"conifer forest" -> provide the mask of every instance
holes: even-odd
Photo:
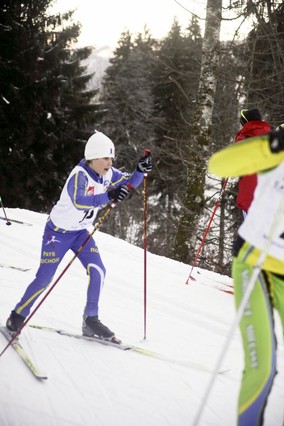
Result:
[[[133,193],[130,199],[115,208],[101,230],[143,248],[145,234],[145,202],[147,202],[147,242],[149,252],[192,264],[213,212],[214,218],[199,258],[199,266],[219,273],[230,274],[232,247],[241,218],[236,205],[237,179],[231,179],[226,182],[208,174],[207,165],[212,153],[232,143],[239,128],[239,116],[241,108],[258,108],[274,129],[284,121],[284,1],[218,0],[207,0],[205,30],[201,32],[201,24],[197,16],[191,16],[186,30],[182,30],[178,21],[174,19],[167,35],[161,40],[153,39],[150,28],[139,34],[122,33],[98,88],[93,83],[94,72],[90,72],[87,64],[94,47],[75,48],[81,27],[73,18],[74,11],[62,14],[50,15],[51,0],[2,0],[0,7],[0,163],[1,172],[0,194],[5,206],[47,213],[56,202],[69,173],[83,156],[85,142],[97,128],[113,140],[116,148],[115,167],[131,172],[146,148],[152,150],[153,170],[147,177],[147,185],[143,184]],[[227,17],[252,23],[245,37],[240,38],[237,31],[228,41],[220,38],[221,21]]]

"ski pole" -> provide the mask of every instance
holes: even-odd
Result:
[[[8,219],[4,206],[1,195],[0,198],[0,202],[4,215],[6,221],[6,225],[11,225],[11,221]]]
[[[196,264],[206,238],[211,226],[213,219],[221,201],[221,199],[225,190],[228,181],[227,177],[224,182],[220,193],[212,213],[208,224],[206,229],[205,230],[202,240],[195,256],[191,269],[185,284],[189,284],[189,279],[193,280],[195,279],[191,276],[194,268]]]
[[[108,216],[113,208],[115,207],[116,203],[112,203],[97,222],[92,231],[85,240],[74,255],[66,266],[48,290],[42,299],[28,317],[26,318],[21,327],[13,336],[6,346],[0,354],[0,358],[8,348],[17,338],[20,334],[23,329],[37,311],[44,301],[48,296],[65,273],[81,252],[85,246],[92,237],[95,232],[97,231]]]
[[[227,337],[221,350],[210,380],[206,390],[202,399],[194,421],[192,426],[197,426],[201,417],[203,411],[214,383],[223,360],[226,354],[234,334],[239,323],[243,315],[256,281],[261,270],[266,257],[268,254],[271,243],[278,225],[279,219],[283,216],[284,212],[284,198],[282,198],[275,216],[272,221],[264,250],[260,254],[258,259],[257,264],[254,268],[253,273],[250,279],[239,306],[236,315],[235,319],[232,324],[228,333]]]
[[[265,254],[259,260],[259,265],[255,268],[247,287],[246,291],[239,306],[236,316],[230,328],[227,336],[218,358],[214,369],[211,375],[211,378],[205,392],[200,404],[199,408],[192,426],[197,426],[198,424],[211,391],[214,384],[222,363],[232,339],[238,325],[241,319],[256,281],[261,270],[262,263],[265,259],[266,254],[262,251],[262,255]]]
[[[146,339],[147,319],[147,218],[148,208],[147,204],[148,194],[147,195],[148,189],[148,175],[145,171],[144,176],[143,182],[144,196],[144,207],[143,211],[144,215],[144,340]],[[151,151],[147,149],[145,149],[144,154],[145,156],[150,157],[151,153]]]

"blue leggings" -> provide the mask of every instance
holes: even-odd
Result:
[[[70,248],[75,254],[87,238],[89,234],[87,230],[73,231],[54,230],[55,226],[51,221],[48,221],[45,228],[42,241],[40,265],[35,278],[28,286],[22,298],[15,308],[15,311],[25,317],[29,315],[32,306],[37,299],[49,285],[61,261],[66,253]],[[78,255],[78,258],[86,270],[89,277],[89,282],[87,292],[87,299],[84,314],[88,316],[98,315],[98,307],[100,294],[104,281],[106,271],[97,247],[93,238],[91,238]]]

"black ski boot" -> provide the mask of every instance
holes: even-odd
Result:
[[[16,313],[17,312],[13,310],[10,315],[6,322],[6,326],[7,330],[11,333],[16,333],[21,328],[23,323],[24,323],[25,319],[26,318],[21,315]]]
[[[101,323],[97,316],[87,316],[83,315],[83,320],[82,331],[84,336],[92,337],[95,336],[106,340],[110,340],[111,341],[115,336],[114,332],[110,331],[108,327]]]

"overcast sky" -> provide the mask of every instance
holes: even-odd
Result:
[[[142,32],[146,24],[153,37],[157,38],[161,38],[167,35],[172,25],[174,18],[176,17],[182,28],[186,28],[191,19],[192,15],[179,4],[182,4],[193,12],[198,14],[200,17],[205,18],[206,8],[206,1],[188,0],[180,0],[180,3],[173,0],[145,0],[141,1],[129,0],[65,0],[56,0],[56,10],[65,11],[77,8],[75,16],[75,20],[81,22],[82,26],[81,34],[79,42],[82,45],[93,45],[98,48],[105,45],[116,46],[118,40],[123,31],[128,30],[132,33],[137,33]]]
[[[153,37],[159,39],[165,37],[170,31],[174,18],[177,18],[182,30],[185,30],[192,18],[192,13],[197,15],[200,19],[200,25],[202,29],[206,16],[206,8],[207,0],[119,0],[55,0],[55,7],[51,10],[61,13],[72,9],[76,9],[74,17],[75,22],[80,22],[82,26],[78,46],[93,46],[97,49],[104,46],[108,46],[115,48],[120,37],[123,31],[129,30],[132,34],[143,33],[145,24]],[[221,39],[231,39],[234,30],[240,24],[236,21],[224,21],[222,23]],[[223,17],[228,18],[228,12],[223,12]]]

